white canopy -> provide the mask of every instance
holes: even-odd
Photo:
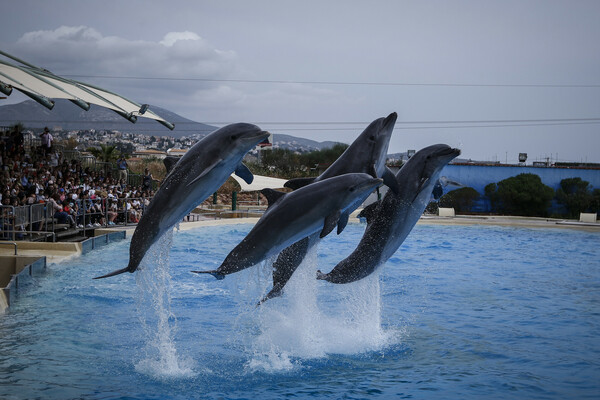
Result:
[[[18,90],[37,101],[41,104],[51,109],[54,103],[49,99],[57,98],[70,100],[85,110],[89,109],[90,104],[98,105],[113,110],[132,122],[136,121],[138,116],[155,120],[168,128],[172,130],[175,126],[149,110],[143,110],[144,106],[104,89],[88,84],[60,77],[40,68],[33,66],[4,53],[0,52],[27,65],[28,66],[19,66],[0,60],[0,81],[4,86],[4,92],[9,96],[11,88]]]
[[[279,189],[284,187],[285,182],[287,182],[287,179],[282,179],[269,177],[265,176],[255,175],[252,184],[248,184],[241,178],[234,174],[230,175],[240,184],[242,192],[259,191],[265,188]]]

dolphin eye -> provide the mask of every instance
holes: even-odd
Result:
[[[350,192],[354,192],[355,190],[355,188],[354,187],[350,187],[349,190]]]
[[[373,135],[372,135],[368,138],[371,140],[375,140],[375,136]]]
[[[238,136],[236,135],[232,135],[231,137],[231,141],[232,140],[234,141],[238,139]]]

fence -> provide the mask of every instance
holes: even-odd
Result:
[[[55,220],[49,216],[49,211],[45,204],[35,204],[27,206],[0,206],[0,238],[3,240],[41,239],[45,240],[50,236],[54,241],[56,240],[54,232],[55,224]]]
[[[80,235],[85,236],[97,228],[136,225],[150,203],[151,198],[97,198],[74,200],[71,212],[54,212],[53,207],[50,203],[38,204],[23,206],[0,206],[0,240],[25,240],[34,241],[51,239],[53,242],[62,237]],[[194,214],[184,217],[184,221],[196,221],[200,218]],[[208,215],[206,217],[220,218],[220,214]]]

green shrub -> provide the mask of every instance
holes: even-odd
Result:
[[[442,196],[439,201],[439,207],[445,207],[454,208],[456,212],[466,212],[470,211],[472,207],[474,202],[479,199],[480,195],[476,190],[470,187],[464,187],[449,192]]]
[[[578,177],[562,179],[560,185],[556,192],[556,199],[558,203],[563,205],[567,211],[566,218],[579,218],[579,213],[584,212],[598,212],[597,204],[594,209],[594,194],[598,195],[597,190],[592,192],[589,182],[585,181]]]
[[[505,179],[495,184],[490,184],[485,187],[485,193],[490,199],[493,210],[506,215],[535,216],[547,216],[551,201],[554,196],[554,190],[542,183],[541,179],[538,175],[529,173],[525,173]]]

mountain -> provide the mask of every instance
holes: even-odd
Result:
[[[65,131],[78,130],[113,130],[125,133],[132,133],[159,136],[168,136],[179,138],[196,134],[204,135],[214,131],[217,127],[193,121],[165,109],[154,106],[149,107],[153,112],[168,121],[175,124],[175,128],[172,132],[157,122],[140,116],[135,124],[130,122],[113,111],[93,104],[87,112],[65,99],[55,99],[55,105],[53,109],[49,110],[33,100],[28,100],[20,103],[0,106],[0,126],[9,126],[19,122],[29,129],[40,130],[47,126],[52,130],[61,130]],[[303,151],[310,151],[331,147],[336,143],[331,141],[321,142],[283,134],[273,134],[273,147]]]
[[[312,140],[293,136],[285,134],[273,134],[273,146],[276,147],[286,149],[291,149],[301,151],[310,151],[319,150],[332,147],[339,142],[328,141],[320,142]]]
[[[113,111],[93,104],[87,112],[65,99],[56,99],[54,108],[49,110],[31,99],[17,104],[0,106],[0,126],[8,126],[21,121],[26,128],[41,129],[45,126],[58,130],[114,130],[118,131],[159,136],[172,136],[177,138],[195,133],[208,133],[216,129],[216,127],[192,121],[162,108],[154,106],[149,106],[152,111],[166,120],[175,124],[175,129],[171,131],[154,120],[140,117],[135,125]]]

